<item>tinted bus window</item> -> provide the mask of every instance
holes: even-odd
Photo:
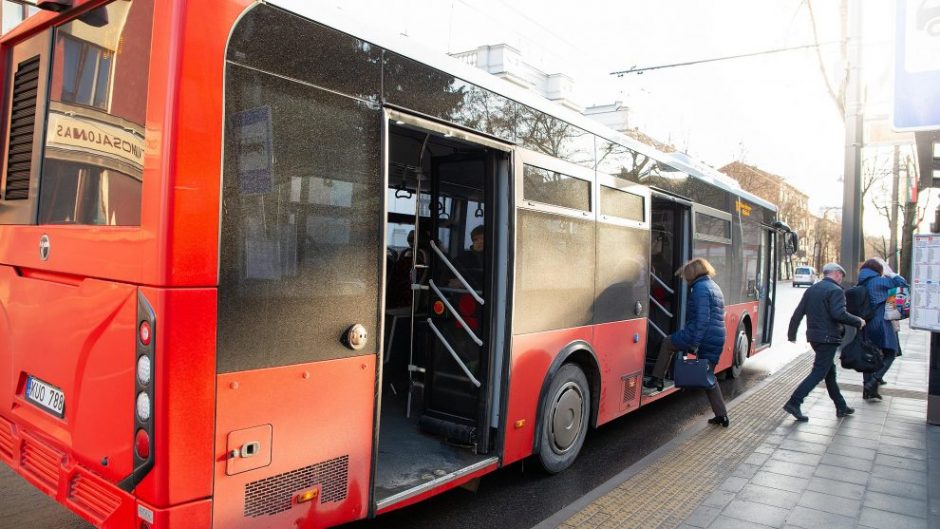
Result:
[[[58,27],[55,31],[45,147],[40,190],[39,223],[115,225],[139,225],[145,142],[145,123],[153,7],[152,0],[115,1],[102,7],[96,19],[108,21],[102,26],[88,24],[80,18]]]
[[[516,284],[517,291],[514,333],[524,333],[575,327],[591,323],[593,315],[595,259],[595,230],[593,222],[521,209],[518,212],[519,225],[518,240],[518,260]]]
[[[380,170],[380,111],[370,104],[229,62],[226,78],[226,107],[218,323],[218,370],[224,372],[294,364],[366,354],[370,350],[354,351],[341,344],[340,338],[350,325],[360,323],[368,329],[370,347],[377,343],[379,279],[382,206],[385,189]]]
[[[602,323],[630,319],[645,316],[648,302],[649,275],[648,264],[650,252],[650,233],[644,229],[630,228],[599,222],[597,226],[597,291],[594,312],[594,323]],[[635,309],[637,300],[641,303],[641,310],[638,315]]]
[[[700,212],[696,212],[695,217],[695,228],[696,236],[700,237],[702,236],[730,241],[731,237],[731,221],[719,218]]]
[[[644,197],[602,185],[600,188],[600,210],[602,214],[640,222],[645,222],[645,210]]]
[[[525,164],[524,168],[523,199],[584,211],[591,211],[591,201],[590,182],[556,172],[532,166]]]

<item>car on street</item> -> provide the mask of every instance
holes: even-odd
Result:
[[[817,280],[817,275],[815,270],[813,267],[803,266],[795,268],[793,279],[793,287],[806,286],[812,286]]]

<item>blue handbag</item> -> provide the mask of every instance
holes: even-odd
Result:
[[[683,352],[677,352],[674,364],[674,382],[676,387],[687,389],[711,389],[716,385],[717,381],[714,373],[708,361],[703,359],[690,359],[685,357]]]

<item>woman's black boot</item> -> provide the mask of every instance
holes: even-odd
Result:
[[[664,387],[664,382],[663,378],[653,377],[648,378],[650,379],[644,380],[643,384],[644,388],[655,389],[658,391],[662,391]]]
[[[723,427],[727,427],[730,425],[730,421],[727,415],[723,415],[719,416],[716,416],[708,420],[709,424],[721,425]]]

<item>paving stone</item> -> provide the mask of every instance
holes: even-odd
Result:
[[[815,491],[850,499],[859,500],[863,498],[866,490],[866,486],[818,477],[814,477],[808,482],[807,490]]]
[[[801,464],[777,460],[770,460],[761,467],[761,470],[789,476],[808,478],[813,475],[815,467]]]
[[[744,478],[749,479],[761,468],[760,465],[751,464],[745,463],[741,463],[734,469],[731,475]]]
[[[815,466],[819,464],[823,456],[819,454],[812,454],[782,449],[776,449],[771,455],[771,459],[806,465],[810,465]]]
[[[850,469],[848,469],[829,465],[821,464],[815,470],[814,475],[825,478],[863,485],[867,483],[869,479],[869,473]]]
[[[731,492],[737,492],[741,490],[747,483],[748,479],[736,476],[732,476],[728,478],[721,484],[720,489]]]
[[[815,443],[799,441],[788,439],[780,443],[780,448],[795,451],[814,454],[822,454],[826,451],[827,445]]]
[[[836,514],[829,513],[800,506],[796,506],[790,513],[785,523],[806,529],[854,529],[856,526],[854,517],[848,517]]]
[[[751,483],[777,489],[800,493],[805,489],[810,479],[782,475],[763,471],[758,471],[751,480]]]
[[[800,494],[798,493],[767,487],[753,483],[749,483],[737,494],[737,498],[743,500],[751,502],[774,506],[787,509],[792,509],[798,502],[800,498]]]
[[[876,464],[873,468],[871,474],[873,480],[880,479],[886,479],[921,485],[927,485],[927,478],[926,467],[919,471],[915,471],[902,469],[883,465]]]
[[[713,492],[703,501],[703,505],[719,508],[723,508],[735,498],[735,493],[730,491],[720,490],[720,489]]]
[[[847,436],[839,434],[836,434],[831,441],[830,446],[848,446],[861,448],[876,449],[880,446],[879,442],[873,440]]]
[[[746,521],[722,515],[721,514],[707,529],[752,529],[770,527],[762,524],[756,524],[753,522]]]
[[[926,517],[927,513],[927,502],[922,500],[881,493],[872,491],[868,491],[865,496],[863,503],[865,507],[921,518]]]
[[[787,439],[797,441],[815,443],[826,445],[830,443],[832,439],[832,435],[822,435],[815,433],[803,431],[796,431],[787,435]]]
[[[927,529],[927,520],[924,518],[917,518],[900,514],[883,511],[866,507],[863,507],[861,515],[859,519],[859,523],[877,529]]]
[[[924,461],[915,459],[911,459],[892,455],[879,453],[876,456],[875,462],[876,464],[909,470],[920,470],[924,468]]]
[[[853,437],[862,439],[866,439],[874,441],[878,441],[882,435],[880,431],[871,429],[863,428],[842,428],[838,430],[837,434],[849,437]]]
[[[915,459],[923,461],[927,460],[927,450],[896,446],[880,446],[877,450],[877,452],[911,459]]]
[[[801,431],[827,436],[831,436],[840,431],[840,427],[837,425],[827,425],[811,423],[807,424],[804,424],[799,427]]]
[[[852,517],[857,517],[861,507],[861,501],[854,499],[844,498],[829,494],[808,490],[803,493],[797,505],[834,514]]]
[[[762,465],[768,460],[770,456],[769,454],[753,453],[744,460],[743,464],[757,465],[758,466]]]
[[[830,445],[827,449],[828,453],[846,456],[873,461],[876,455],[876,450],[872,449],[841,445]]]
[[[928,499],[927,488],[923,485],[902,482],[881,478],[871,479],[868,485],[868,490],[898,496],[924,500]]]
[[[873,466],[873,461],[842,455],[828,453],[822,457],[821,463],[823,464],[867,472],[871,470]]]
[[[684,523],[694,527],[705,528],[715,520],[721,512],[721,509],[707,506],[698,506],[689,517],[685,519]]]
[[[926,449],[926,441],[923,435],[916,437],[895,437],[887,435],[882,435],[880,442],[884,445],[888,445],[919,449]]]
[[[722,512],[722,516],[727,516],[747,521],[753,523],[762,524],[774,527],[782,527],[789,513],[788,509],[780,508],[769,505],[734,499]]]

